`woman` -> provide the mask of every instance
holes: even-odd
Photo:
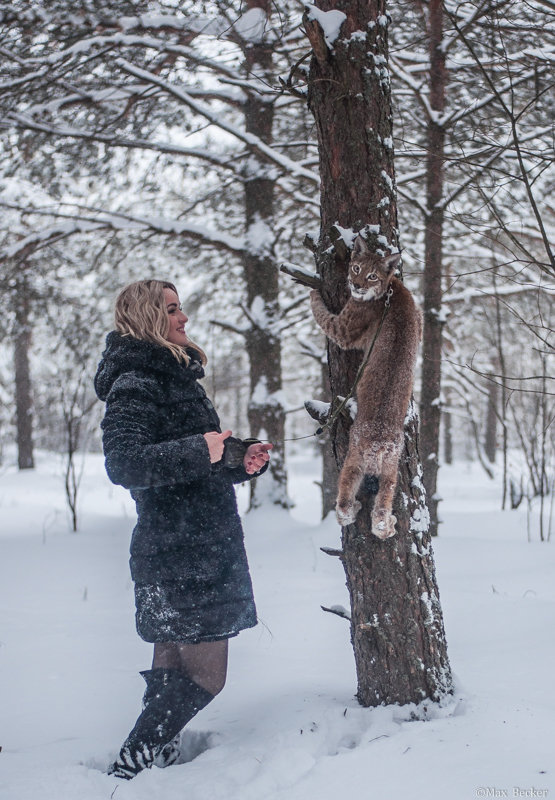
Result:
[[[230,430],[221,431],[218,416],[198,380],[203,377],[206,355],[186,334],[187,316],[183,313],[174,284],[148,279],[127,286],[118,296],[115,309],[115,330],[109,334],[95,380],[96,393],[107,405],[102,425],[106,470],[111,481],[130,490],[136,503],[138,519],[131,539],[131,572],[135,585],[137,631],[143,640],[154,643],[153,668],[142,673],[147,685],[141,714],[108,772],[127,780],[154,763],[168,764],[173,758],[171,742],[185,724],[223,688],[227,669],[227,640],[257,622],[254,601],[233,485],[265,470],[272,445],[232,439]]]

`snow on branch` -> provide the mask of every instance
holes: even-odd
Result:
[[[187,32],[199,35],[208,35],[218,37],[224,36],[230,24],[223,18],[209,18],[202,15],[189,15],[145,13],[137,16],[125,16],[117,18],[106,18],[100,24],[106,28],[117,28],[126,32],[133,30],[161,30],[180,33]]]
[[[162,30],[170,32],[185,33],[208,36],[221,40],[226,39],[234,41],[239,37],[243,41],[251,43],[259,43],[269,38],[268,23],[268,15],[262,7],[254,7],[248,9],[231,23],[224,15],[217,17],[208,17],[200,14],[195,16],[188,14],[187,15],[146,13],[135,17],[122,17],[103,23],[108,27],[116,27],[126,32],[134,30]]]
[[[461,33],[471,29],[478,20],[485,15],[493,15],[497,9],[501,9],[507,5],[507,0],[498,0],[497,4],[490,0],[482,0],[473,7],[472,5],[469,11],[461,21],[458,28],[449,35],[445,35],[441,44],[441,49],[446,53],[459,37]],[[457,3],[457,11],[461,4]],[[450,16],[455,12],[451,12]]]
[[[226,321],[226,323],[220,320],[213,319],[209,320],[209,323],[227,331],[238,335],[245,336],[250,332],[250,326],[242,327],[238,326]]]
[[[499,96],[511,91],[516,87],[547,72],[547,67],[535,68],[527,71],[515,79],[510,77],[500,84],[495,92],[485,93],[481,98],[477,98],[464,108],[456,108],[442,114],[432,108],[427,95],[426,83],[422,80],[416,80],[400,63],[398,58],[390,56],[390,66],[392,73],[411,89],[429,119],[444,128],[452,127],[460,120],[491,104],[500,98]]]
[[[317,290],[321,285],[321,279],[319,275],[304,268],[289,262],[283,262],[280,266],[280,271],[292,278],[295,282],[309,287]]]
[[[325,347],[315,344],[312,340],[304,339],[299,339],[299,343],[301,347],[301,353],[306,356],[312,358],[322,365],[327,364],[327,355]]]
[[[536,200],[532,182],[528,173],[524,155],[520,145],[520,139],[517,127],[518,120],[511,102],[513,88],[517,81],[513,81],[512,76],[508,77],[510,94],[508,102],[504,99],[504,91],[499,90],[488,71],[484,66],[476,49],[458,25],[452,14],[445,10],[455,28],[459,34],[463,43],[474,60],[490,90],[501,107],[510,125],[514,148],[518,161],[521,179],[525,187],[528,200],[540,232],[544,247],[550,263],[551,271],[555,274],[555,253],[544,225],[542,216]]]
[[[330,52],[333,48],[334,43],[339,35],[341,27],[347,16],[343,12],[336,10],[332,10],[325,12],[313,5],[307,3],[303,17],[303,22],[305,31],[311,45],[315,57],[320,63],[324,64],[327,60]]]
[[[347,609],[341,605],[335,605],[330,607],[321,606],[322,610],[329,613],[334,614],[350,622],[351,617]]]
[[[224,62],[216,61],[187,44],[169,42],[164,39],[153,36],[139,36],[119,32],[114,34],[88,36],[47,55],[30,56],[20,60],[13,52],[0,47],[0,54],[27,66],[42,65],[40,70],[17,79],[5,83],[3,88],[14,88],[18,85],[28,83],[45,75],[48,68],[64,65],[69,61],[95,53],[104,48],[111,50],[118,48],[141,48],[153,50],[161,54],[169,54],[182,57],[191,63],[208,69],[234,85],[262,93],[271,93],[273,97],[276,91],[267,89],[265,85],[245,77]]]
[[[418,209],[425,218],[429,215],[429,210],[425,204],[417,197],[410,194],[397,184],[397,193],[406,200]]]
[[[141,217],[117,213],[108,213],[104,215],[87,219],[80,215],[65,214],[49,211],[44,213],[57,219],[56,223],[32,233],[0,251],[0,259],[23,258],[49,244],[72,235],[102,230],[131,233],[142,232],[151,232],[165,235],[185,237],[227,252],[242,253],[245,245],[244,240],[219,231],[212,231],[204,226],[185,223],[178,220],[153,216]],[[42,213],[38,210],[31,208],[19,208],[26,213]],[[14,208],[13,204],[3,202],[0,196],[0,206]]]
[[[475,169],[469,172],[465,180],[462,180],[456,188],[441,201],[440,206],[445,209],[471,184],[475,182],[477,178],[496,162],[501,156],[514,147],[514,142],[511,136],[506,143],[497,147],[491,156]],[[543,136],[549,136],[552,132],[552,126],[545,126],[547,127],[535,130],[529,134],[521,136],[519,140],[521,144],[534,140]],[[466,154],[465,159],[469,164],[474,164],[479,153],[477,152]]]
[[[21,239],[14,244],[7,247],[0,251],[0,262],[14,258],[24,259],[28,257],[33,253],[48,245],[65,238],[73,234],[82,233],[89,233],[103,228],[102,224],[88,221],[68,221],[56,224],[35,232]]]
[[[455,124],[461,119],[473,113],[477,110],[485,107],[500,99],[506,92],[512,92],[514,88],[540,75],[545,74],[546,68],[529,70],[517,78],[511,76],[498,86],[496,86],[495,91],[485,95],[480,99],[476,99],[466,107],[458,110],[453,110],[443,115],[438,119],[438,123],[444,127],[456,125]]]
[[[89,140],[117,147],[148,150],[169,154],[185,156],[206,161],[218,167],[236,171],[235,156],[224,156],[203,149],[183,147],[169,142],[157,142],[149,140],[132,138],[111,134],[104,134],[96,130],[84,130],[65,125],[58,125],[40,121],[26,114],[12,112],[8,114],[8,119],[17,123],[18,127],[37,131],[58,137]]]
[[[540,292],[549,295],[555,295],[555,285],[547,285],[543,284],[539,285],[537,283],[526,285],[510,285],[496,288],[491,290],[474,287],[469,287],[461,292],[443,295],[442,300],[442,304],[451,305],[462,303],[466,303],[478,298],[484,299],[498,297],[507,297],[534,292],[535,293]]]
[[[7,81],[0,82],[0,91],[5,92],[16,88],[23,84],[26,84],[43,77],[49,73],[49,66],[45,66],[35,72],[29,73],[19,78],[15,78]],[[0,47],[0,53],[4,55],[5,51]]]
[[[303,167],[298,163],[279,153],[265,143],[258,137],[241,129],[226,120],[223,115],[215,113],[208,105],[198,102],[183,88],[168,82],[159,76],[144,70],[123,59],[117,59],[118,64],[123,70],[158,86],[203,117],[212,124],[243,142],[288,173],[306,178],[315,184],[319,184],[319,176],[314,172]]]
[[[323,11],[314,5],[307,4],[305,7],[306,20],[310,22],[316,21],[321,28],[325,43],[328,49],[332,50],[334,44],[340,33],[341,27],[347,18],[346,14],[338,10]]]
[[[406,84],[412,91],[426,114],[427,118],[439,124],[440,114],[432,108],[428,98],[424,91],[425,85],[423,81],[417,81],[404,69],[396,58],[390,56],[390,68],[392,73]]]

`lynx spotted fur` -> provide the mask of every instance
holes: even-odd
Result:
[[[370,252],[363,237],[359,235],[354,244],[348,275],[348,284],[351,296],[339,314],[330,314],[317,290],[311,292],[311,306],[316,321],[328,337],[344,350],[355,349],[367,351],[380,324],[388,294],[390,306],[356,390],[357,413],[350,430],[349,447],[339,478],[336,511],[338,522],[342,525],[353,523],[362,505],[355,497],[365,474],[379,477],[379,487],[372,514],[372,532],[383,540],[394,535],[396,519],[391,510],[397,481],[398,464],[403,444],[404,420],[412,392],[415,362],[422,331],[421,315],[409,291],[393,274],[400,259],[400,253],[381,257]]]

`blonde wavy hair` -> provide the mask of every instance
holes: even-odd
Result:
[[[168,349],[178,361],[183,361],[187,366],[191,360],[184,348],[167,340],[170,326],[166,302],[163,290],[167,288],[177,293],[176,287],[171,282],[151,279],[137,281],[126,286],[118,295],[115,305],[115,327],[120,334],[155,343]],[[187,346],[195,349],[199,353],[203,366],[207,361],[206,354],[198,345],[189,340]]]

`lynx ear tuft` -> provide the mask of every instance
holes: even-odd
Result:
[[[383,258],[383,263],[388,273],[392,273],[396,268],[400,261],[402,256],[400,252],[391,254]]]
[[[369,251],[367,243],[363,236],[359,234],[356,238],[354,244],[352,254],[358,256],[362,256],[367,255]]]

